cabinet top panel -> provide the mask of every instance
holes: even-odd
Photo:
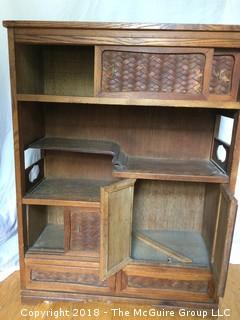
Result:
[[[110,29],[133,30],[168,30],[191,31],[240,31],[240,25],[232,25],[210,24],[185,24],[151,23],[139,23],[117,22],[88,22],[66,21],[42,21],[20,20],[10,20],[2,22],[5,27],[33,28],[53,28],[76,29]]]

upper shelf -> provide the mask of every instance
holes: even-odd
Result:
[[[83,104],[89,104],[112,105],[121,105],[144,106],[162,106],[177,107],[200,108],[233,109],[240,109],[240,103],[232,101],[223,101],[191,100],[164,100],[158,99],[136,98],[124,98],[104,97],[85,97],[69,96],[49,95],[27,94],[18,94],[17,97],[18,101],[29,102],[39,102],[60,103]]]
[[[134,157],[129,156],[122,152],[120,145],[112,141],[92,140],[74,139],[54,137],[44,137],[29,145],[30,148],[37,148],[47,150],[61,150],[75,152],[111,155],[113,158],[113,176],[119,178],[131,178],[148,179],[161,180],[184,181],[202,182],[221,183],[227,183],[230,178],[210,160],[194,160],[162,159],[158,158],[154,159],[150,158]]]
[[[240,109],[240,104],[238,100],[238,91],[240,80],[239,68],[240,64],[240,52],[236,50],[225,51],[212,47],[204,48],[200,47],[194,48],[176,46],[172,48],[161,46],[129,46],[89,45],[41,45],[18,44],[16,48],[16,91],[18,101],[95,104],[109,105],[164,106],[180,107]]]

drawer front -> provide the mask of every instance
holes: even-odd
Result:
[[[72,207],[70,208],[66,208],[65,213],[65,252],[70,254],[72,252],[77,255],[84,256],[99,257],[100,231],[100,212],[97,210],[82,208]]]
[[[99,278],[99,268],[74,267],[43,265],[27,265],[27,289],[49,290],[54,291],[82,292],[85,293],[112,293],[115,289],[115,277],[112,277],[107,280],[101,281]]]
[[[108,96],[121,96],[141,98],[182,99],[209,99],[236,100],[239,83],[239,79],[240,57],[239,53],[233,52],[226,52],[212,49],[200,48],[176,48],[142,47],[123,47],[117,46],[113,47],[103,46],[96,49],[96,70],[101,70],[101,76],[96,81],[95,93],[99,95]]]
[[[115,51],[107,50],[103,52],[102,59],[102,66],[103,70],[102,79],[102,90],[105,92],[151,92],[200,95],[203,90],[203,78],[205,62],[205,55],[199,53],[187,54],[169,54],[154,53],[146,52],[148,53],[125,51]]]
[[[213,295],[213,290],[212,277],[210,273],[206,271],[201,273],[197,270],[191,270],[175,268],[153,267],[130,265],[117,275],[117,291],[121,294],[138,297],[142,297],[156,299],[161,299],[185,301],[208,301],[212,299]]]
[[[99,47],[97,54],[100,57],[95,60],[101,65],[97,67],[101,70],[101,78],[97,89],[99,94],[110,96],[124,95],[148,98],[167,98],[165,99],[180,98],[199,99],[204,97],[205,93],[205,79],[209,80],[209,69],[207,65],[211,59],[214,51],[211,49],[174,48],[132,47]]]
[[[235,59],[234,55],[220,54],[222,55],[214,55],[213,60],[212,66],[211,79],[209,89],[210,94],[221,95],[229,95],[231,94],[232,82]]]

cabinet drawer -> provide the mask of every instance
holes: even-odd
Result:
[[[69,207],[65,209],[65,252],[68,253],[75,252],[73,253],[82,256],[90,256],[99,257],[100,230],[100,213],[97,209],[85,208]]]
[[[238,53],[234,52],[227,52],[216,50],[209,48],[174,48],[152,47],[122,47],[118,46],[112,47],[97,47],[96,54],[96,69],[101,70],[101,76],[96,81],[95,93],[99,95],[108,96],[120,96],[144,98],[177,99],[211,99],[236,100],[237,93],[239,82],[239,76],[236,72],[240,57]]]
[[[205,270],[190,269],[162,267],[151,267],[135,265],[128,265],[124,270],[117,275],[117,291],[121,294],[139,297],[143,297],[155,299],[163,299],[189,301],[210,301],[213,295],[213,291],[212,277],[209,271]]]
[[[170,94],[177,96],[190,96],[201,97],[204,93],[204,80],[207,76],[206,63],[208,58],[210,58],[211,50],[206,49],[172,48],[174,49],[164,48],[141,48],[127,47],[129,48],[117,47],[113,48],[107,47],[102,47],[101,60],[102,75],[100,92],[108,94],[125,93],[137,94],[141,93],[159,96],[166,96]]]
[[[99,278],[99,268],[73,267],[60,266],[42,265],[32,265],[27,265],[27,289],[49,290],[54,291],[82,292],[87,293],[112,293],[115,288],[115,278],[114,276],[106,280],[102,281]]]

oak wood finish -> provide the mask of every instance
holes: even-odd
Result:
[[[239,25],[232,25],[210,24],[172,24],[163,23],[165,24],[157,23],[159,24],[147,23],[140,23],[118,22],[78,22],[70,21],[72,22],[53,21],[55,22],[47,21],[39,21],[23,20],[19,21],[13,20],[3,21],[3,25],[6,27],[16,27],[23,28],[31,26],[37,28],[45,27],[49,28],[72,29],[76,28],[83,29],[116,29],[145,30],[187,30],[194,31],[198,30],[207,31],[240,31]]]
[[[12,93],[19,231],[19,237],[22,297],[29,299],[69,299],[81,301],[92,298],[142,302],[159,305],[199,307],[209,308],[217,305],[219,296],[223,296],[236,210],[236,201],[233,196],[236,180],[240,148],[239,100],[240,62],[240,26],[100,23],[8,21],[3,24],[9,28],[9,50]],[[201,54],[205,56],[204,66],[201,70],[201,90],[196,89],[197,97],[178,95],[173,87],[164,96],[142,90],[142,81],[137,92],[106,92],[102,76],[104,49],[125,53],[132,52],[141,60],[148,53],[153,60],[159,55],[168,54],[173,62],[176,54]],[[172,261],[132,259],[131,254],[136,230],[159,233],[172,232],[180,233],[189,232],[200,237],[209,263],[202,265]],[[219,142],[215,136],[219,115],[227,115],[235,119],[231,146],[227,146],[227,159],[223,166],[216,159],[216,150]],[[30,147],[41,149],[41,160],[24,170],[24,150]],[[40,174],[33,183],[29,183],[28,174],[36,163],[40,168]],[[140,67],[144,69],[148,80],[147,87],[152,88],[153,70],[148,73],[144,62]],[[52,244],[50,237],[57,229],[58,233]],[[193,70],[198,71],[197,66],[185,66]],[[122,179],[115,183],[114,177]],[[41,243],[46,244],[46,248],[41,248]]]
[[[227,109],[240,109],[240,103],[238,102],[215,99],[215,101],[189,100],[164,100],[158,99],[136,98],[123,98],[119,97],[118,99],[109,97],[83,97],[69,96],[47,95],[39,95],[21,94],[17,94],[18,101],[42,102],[57,103],[69,103],[76,104],[80,103],[85,104],[113,105],[117,105],[148,106],[164,106],[177,107],[200,108]]]

